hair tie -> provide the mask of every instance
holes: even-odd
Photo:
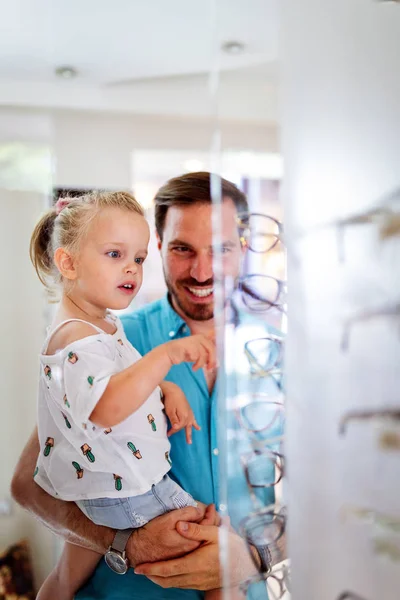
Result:
[[[71,200],[72,199],[66,198],[64,198],[60,197],[55,205],[55,209],[57,216],[60,214],[63,209],[67,207]]]

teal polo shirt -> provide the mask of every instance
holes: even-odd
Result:
[[[182,389],[191,405],[201,430],[193,430],[193,444],[187,445],[184,430],[175,434],[170,438],[172,466],[169,475],[196,499],[206,504],[214,503],[219,507],[219,451],[217,439],[218,410],[217,403],[217,387],[209,394],[203,370],[194,371],[188,362],[171,367],[166,379],[175,383]],[[76,596],[76,600],[199,600],[204,598],[204,593],[196,590],[164,589],[154,584],[144,576],[135,575],[131,568],[125,576],[116,575],[101,559],[92,577]],[[184,320],[173,310],[167,296],[121,318],[127,338],[143,356],[157,346],[168,341],[185,337],[191,334]],[[229,512],[233,526],[237,526],[243,516],[254,510],[249,498],[247,487],[240,462],[234,458],[242,451],[247,450],[247,441],[242,443],[236,438],[228,454],[232,459],[228,466],[227,494]],[[267,489],[262,500],[265,505],[273,503],[274,495],[271,489]],[[233,431],[237,424],[231,423],[232,415],[226,424],[227,430]],[[255,587],[261,590],[261,596],[251,595],[252,599],[265,598],[265,588]],[[228,381],[227,389],[232,388]]]

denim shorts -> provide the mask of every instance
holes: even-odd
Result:
[[[166,474],[161,481],[156,484],[146,493],[138,496],[121,498],[104,498],[81,500],[75,502],[85,515],[96,524],[118,529],[137,528],[142,526],[154,518],[170,511],[188,506],[197,506],[196,501]]]

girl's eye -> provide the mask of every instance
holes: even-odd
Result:
[[[136,263],[140,265],[141,263],[142,265],[145,259],[142,257],[137,257],[135,260]]]
[[[112,258],[118,258],[122,255],[121,254],[119,251],[115,250],[108,252],[107,255]]]

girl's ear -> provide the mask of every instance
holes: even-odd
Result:
[[[70,280],[75,280],[77,276],[77,272],[72,255],[63,248],[58,248],[54,254],[54,262],[58,270],[63,278]]]

